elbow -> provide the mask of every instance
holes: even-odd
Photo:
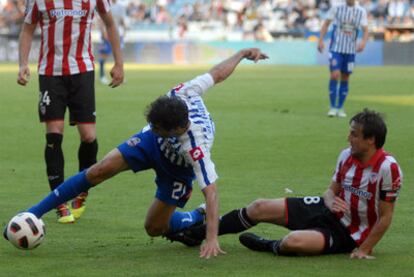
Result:
[[[225,80],[226,78],[223,73],[222,75],[221,72],[215,71],[211,71],[210,74],[211,75],[213,79],[215,84],[219,83]]]

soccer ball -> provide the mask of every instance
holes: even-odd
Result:
[[[14,246],[18,248],[27,250],[35,248],[40,245],[44,238],[45,234],[45,226],[42,220],[38,218],[33,214],[28,212],[20,213],[11,219],[6,228],[4,232],[4,237],[11,242]]]

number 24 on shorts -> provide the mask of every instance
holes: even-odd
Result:
[[[39,95],[39,102],[44,105],[49,106],[51,102],[51,100],[48,92],[47,90],[43,92],[40,92]]]

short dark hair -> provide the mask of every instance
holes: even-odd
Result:
[[[147,107],[145,114],[147,122],[164,130],[169,131],[175,129],[179,127],[186,127],[188,123],[188,109],[186,103],[178,97],[174,96],[170,97],[166,96],[162,96],[158,98]]]
[[[362,126],[362,130],[364,139],[375,137],[375,144],[377,149],[381,148],[384,144],[386,139],[387,128],[382,115],[379,113],[369,109],[365,108],[363,111],[357,114],[350,119],[350,124],[353,122]]]

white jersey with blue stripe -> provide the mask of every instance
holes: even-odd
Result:
[[[333,20],[333,27],[330,47],[330,51],[339,53],[350,54],[356,54],[356,44],[358,36],[358,30],[362,27],[367,25],[367,14],[364,8],[360,6],[356,3],[352,6],[349,6],[345,3],[332,7],[328,13],[327,20]]]
[[[188,107],[190,124],[189,128],[184,134],[177,138],[169,138],[167,139],[159,138],[158,143],[165,157],[175,164],[182,166],[192,165],[199,185],[201,189],[216,181],[218,177],[215,170],[215,166],[211,159],[210,151],[214,141],[214,135],[215,131],[214,124],[206,107],[203,102],[202,97],[206,91],[214,85],[214,81],[211,74],[207,73],[197,77],[192,80],[177,86],[166,95],[171,96],[176,96],[184,100]]]

